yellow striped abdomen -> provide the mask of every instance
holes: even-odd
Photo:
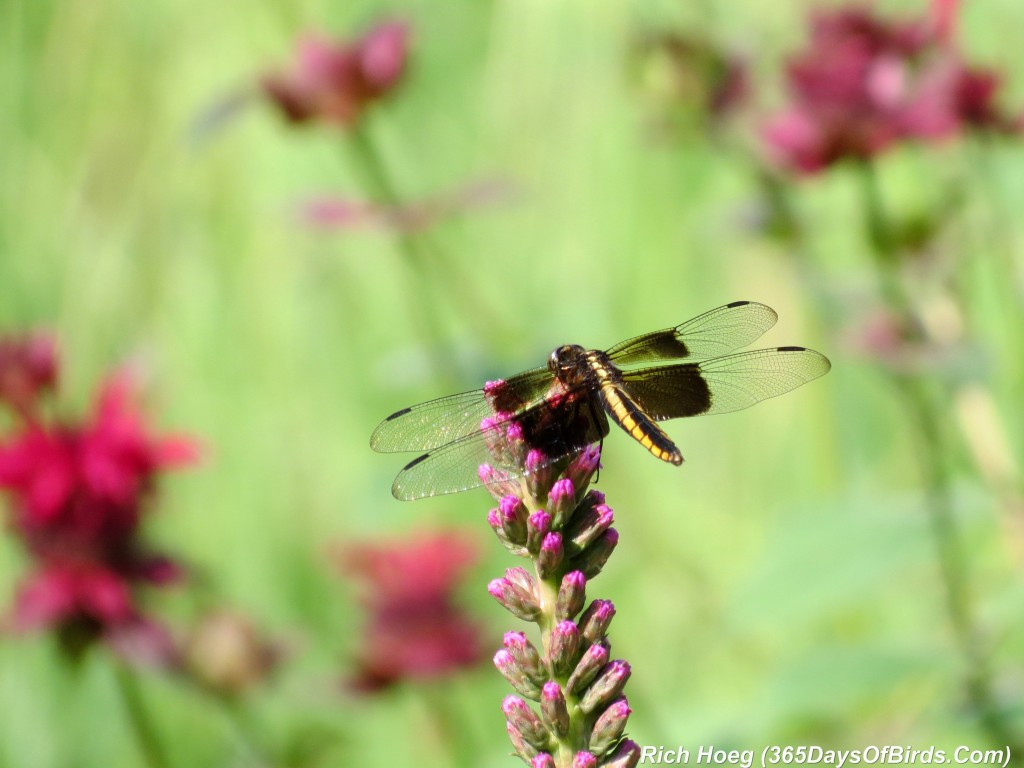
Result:
[[[677,465],[681,464],[683,459],[677,448],[671,440],[628,394],[611,382],[606,380],[600,385],[600,395],[606,410],[615,422],[658,459]]]

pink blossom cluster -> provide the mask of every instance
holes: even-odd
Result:
[[[137,602],[136,587],[141,584],[166,584],[180,577],[181,569],[172,559],[149,551],[140,540],[141,525],[151,511],[156,479],[163,470],[190,464],[197,458],[197,444],[189,438],[155,436],[145,423],[137,404],[132,380],[125,372],[112,375],[99,389],[90,413],[83,420],[52,416],[54,409],[45,401],[55,392],[59,366],[53,339],[36,335],[0,341],[0,399],[11,411],[6,432],[0,436],[0,488],[7,497],[9,527],[31,558],[30,568],[17,590],[8,622],[15,630],[50,628],[81,643],[102,636],[113,640],[152,626],[144,619]]]

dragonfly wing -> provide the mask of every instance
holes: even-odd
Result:
[[[709,311],[678,326],[642,335],[617,344],[606,353],[617,366],[678,359],[704,360],[725,355],[752,343],[775,324],[778,315],[770,307],[756,302],[738,301]]]
[[[396,499],[409,500],[457,492],[484,485],[479,472],[481,465],[489,465],[500,478],[514,481],[526,474],[524,466],[526,454],[530,449],[538,449],[529,465],[531,471],[538,471],[602,439],[608,432],[608,422],[602,409],[591,398],[574,398],[557,406],[542,402],[489,430],[479,430],[428,452],[411,461],[397,476],[391,489]],[[506,428],[516,422],[522,434],[517,443],[505,440]]]
[[[425,402],[396,412],[380,423],[371,436],[370,443],[372,450],[384,453],[435,449],[478,431],[482,420],[495,415],[495,401],[484,390],[478,389]],[[520,411],[537,403],[544,396],[553,377],[547,368],[536,368],[504,380],[505,392],[498,404],[504,410],[511,412]]]
[[[645,411],[657,420],[731,412],[749,407],[761,401],[783,394],[827,373],[832,365],[827,358],[816,351],[800,347],[779,347],[750,351],[716,358],[699,363],[678,364],[623,373],[624,387]]]

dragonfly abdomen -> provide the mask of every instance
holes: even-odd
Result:
[[[610,382],[602,383],[599,391],[605,409],[616,423],[653,455],[657,458],[675,465],[681,465],[683,458],[677,447],[658,425],[623,391]]]

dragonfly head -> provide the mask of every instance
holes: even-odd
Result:
[[[549,357],[548,367],[552,374],[564,383],[568,383],[575,380],[579,375],[580,371],[585,369],[586,350],[578,345],[562,345],[554,350]]]

